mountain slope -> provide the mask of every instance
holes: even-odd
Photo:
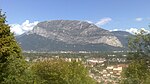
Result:
[[[129,47],[128,46],[129,37],[130,38],[134,36],[130,33],[125,31],[112,31],[114,32],[110,32],[112,33],[117,37],[125,48]]]
[[[30,35],[25,34],[20,38],[17,37],[18,42],[20,42],[21,46],[22,47],[24,51],[40,51],[38,52],[43,51],[108,51],[112,50],[110,51],[117,50],[123,50],[123,48],[120,48],[111,46],[104,44],[84,44],[86,45],[78,44],[67,44],[63,42],[58,41],[49,39],[46,38],[36,34],[28,34]]]
[[[18,41],[21,45],[24,50],[28,50],[43,51],[58,51],[63,50],[67,51],[68,50],[79,51],[83,50],[88,51],[98,51],[107,50],[111,50],[124,49],[121,47],[123,47],[122,43],[119,40],[114,34],[108,31],[98,27],[96,25],[81,21],[71,20],[54,20],[50,21],[47,21],[38,23],[33,29],[33,30],[25,34],[18,37],[17,38]]]
[[[97,44],[102,43],[113,46],[118,47],[122,47],[121,43],[120,42],[117,38],[118,37],[116,37],[108,31],[97,27],[96,25],[92,24],[90,24],[86,22],[71,20],[72,21],[68,20],[53,20],[51,21],[42,22],[38,24],[36,25],[38,26],[35,26],[32,32],[33,33],[37,34],[50,39],[55,40],[61,41],[66,43],[69,44]]]

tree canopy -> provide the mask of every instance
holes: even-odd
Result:
[[[29,77],[25,77],[27,76],[27,67],[28,67],[26,62],[24,58],[21,53],[21,49],[16,41],[14,36],[12,32],[11,34],[10,27],[7,23],[6,25],[6,17],[4,13],[3,14],[1,10],[0,11],[0,84],[18,84],[27,83],[31,82]]]
[[[42,80],[44,84],[95,84],[95,82],[91,77],[90,79],[88,71],[85,67],[81,62],[77,62],[73,61],[74,62],[68,62],[63,60],[57,59],[53,59],[55,60],[49,60],[39,61],[33,64],[32,67],[33,70],[38,77]]]
[[[150,34],[146,33],[145,31],[141,30],[141,32],[136,34],[134,38],[130,39],[129,43],[129,47],[131,50],[131,52],[129,54],[128,59],[130,62],[128,66],[128,68],[126,68],[123,72],[123,79],[121,83],[124,84],[150,84],[150,71],[149,67],[150,65]]]

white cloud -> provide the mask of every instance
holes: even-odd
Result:
[[[121,29],[114,29],[112,30],[108,30],[111,31],[124,31]]]
[[[138,32],[138,29],[136,28],[132,28],[124,30],[130,33],[134,34]]]
[[[150,33],[150,30],[144,29],[146,28],[141,28],[141,30],[143,30],[148,33]]]
[[[106,24],[111,21],[112,21],[112,19],[108,17],[109,18],[104,18],[102,19],[96,23],[94,23],[98,26],[100,26]]]
[[[137,18],[134,20],[138,21],[142,21],[144,19],[142,18]]]
[[[92,21],[86,20],[85,21],[89,23],[94,23]]]
[[[144,30],[145,32],[150,33],[150,31],[144,28],[139,28],[141,29],[135,28],[132,28],[124,30],[126,31],[133,34],[138,33],[140,33],[140,30]]]
[[[11,31],[12,32],[17,35],[20,35],[24,33],[25,32],[21,29],[21,25],[17,24],[11,24],[11,29],[10,27]]]
[[[16,35],[20,35],[24,33],[24,32],[31,31],[32,30],[34,26],[38,24],[38,21],[36,21],[32,23],[29,22],[29,20],[26,20],[26,21],[21,24],[22,25],[18,24],[13,24],[9,25],[11,26],[10,30],[11,28],[11,32],[12,32]]]
[[[148,30],[144,28],[131,28],[129,29],[125,29],[127,30],[121,29],[117,29],[109,30],[110,32],[115,31],[124,31],[128,32],[132,34],[140,33],[141,30],[143,30],[147,33],[150,33],[150,30]]]

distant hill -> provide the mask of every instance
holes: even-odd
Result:
[[[54,20],[50,21],[46,21],[38,23],[33,29],[33,30],[22,35],[16,37],[17,41],[20,43],[23,50],[28,51],[32,51],[30,50],[37,51],[101,51],[120,50],[124,50],[127,48],[125,47],[127,42],[126,34],[124,34],[128,32],[110,32],[107,30],[100,28],[93,24],[88,23],[88,22],[73,20]],[[129,35],[128,33],[127,35]]]
[[[129,47],[128,46],[129,37],[130,38],[134,36],[130,33],[125,31],[112,31],[114,32],[110,32],[112,33],[117,37],[125,48]]]

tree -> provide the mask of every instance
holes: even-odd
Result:
[[[132,38],[129,42],[129,47],[131,50],[130,54],[129,52],[128,60],[131,62],[128,66],[128,68],[126,68],[123,72],[123,77],[124,77],[121,83],[124,84],[149,84],[150,82],[150,81],[148,81],[150,78],[150,71],[149,66],[150,58],[149,60],[150,54],[150,34],[146,33],[145,31],[141,30],[141,32],[136,34],[134,38]]]
[[[130,60],[138,59],[136,60],[141,59],[147,59],[148,60],[150,56],[150,34],[144,31],[145,30],[140,30],[140,33],[137,33],[134,38],[131,38],[129,42],[129,47],[131,51],[136,51],[134,52],[128,53],[130,54],[129,59]]]
[[[54,60],[49,60],[39,61],[33,64],[32,68],[36,75],[42,80],[44,84],[95,84],[95,81],[91,78],[89,76],[88,71],[84,66],[84,65],[79,62],[68,62],[63,60],[57,59],[52,59]]]
[[[10,32],[10,27],[7,23],[6,25],[6,18],[5,13],[4,15],[0,9],[0,84],[20,84],[24,83],[22,84],[29,82],[27,83],[32,82],[28,79],[30,79],[27,74],[28,70],[27,69],[28,67],[26,62],[24,58],[21,53],[21,49],[18,45],[16,41],[14,35],[13,37],[13,33]]]

